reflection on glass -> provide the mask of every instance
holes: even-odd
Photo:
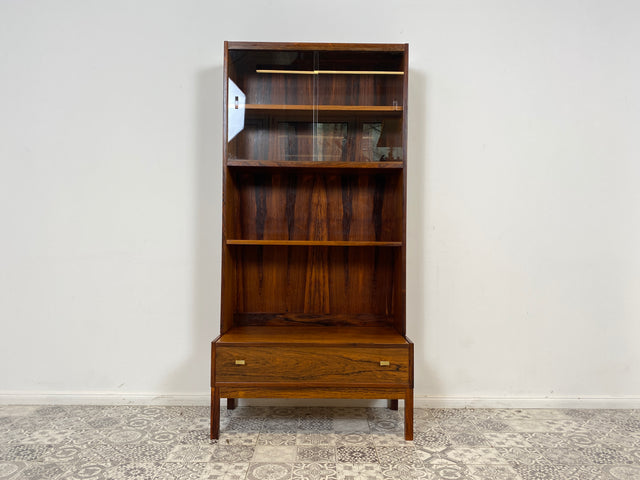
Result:
[[[371,122],[362,124],[362,134],[361,151],[362,161],[374,162],[379,161],[402,161],[402,147],[400,144],[400,125],[398,121],[390,119],[380,122]]]
[[[245,118],[245,110],[246,96],[234,82],[229,78],[228,89],[228,141],[232,140],[235,136],[243,130]]]
[[[290,161],[345,161],[347,152],[346,148],[347,138],[347,123],[316,123],[315,136],[312,122],[280,122],[279,127],[279,138],[280,158]]]

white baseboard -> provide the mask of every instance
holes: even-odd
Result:
[[[413,405],[417,408],[578,408],[589,409],[618,408],[623,409],[640,408],[640,396],[618,396],[544,397],[479,397],[433,396],[415,395]],[[0,392],[0,405],[170,405],[204,406],[210,403],[210,394],[164,394],[160,395],[151,393],[79,392]],[[370,407],[382,407],[386,405],[385,400],[311,399],[240,399],[240,405],[248,405],[269,406],[273,405],[286,406]]]
[[[608,396],[553,397],[468,397],[446,396],[421,396],[415,395],[413,405],[417,408],[567,408],[590,409],[623,409],[640,408],[640,396],[622,396],[618,397]]]

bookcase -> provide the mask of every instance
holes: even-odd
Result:
[[[413,344],[406,336],[405,308],[408,44],[265,43],[225,42],[224,71],[222,277],[220,335],[211,343],[211,438],[219,438],[220,398],[226,398],[228,408],[234,408],[237,398],[331,398],[388,399],[390,408],[398,409],[398,399],[404,402],[405,439],[413,438]]]

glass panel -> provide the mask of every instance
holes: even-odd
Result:
[[[314,52],[303,51],[230,50],[228,61],[229,91],[228,102],[227,133],[228,146],[227,157],[232,160],[271,161],[312,160],[314,156],[312,139],[314,116]],[[296,130],[307,136],[307,140],[299,137],[291,147],[284,148],[283,138],[288,138],[287,142],[294,142]],[[288,134],[286,124],[296,124]],[[245,99],[243,111],[242,106],[243,95]],[[299,150],[299,154],[291,153]]]
[[[233,160],[245,160],[263,162],[306,162],[310,161],[359,162],[402,161],[403,56],[400,52],[292,51],[244,50],[230,50],[228,61],[227,158]]]

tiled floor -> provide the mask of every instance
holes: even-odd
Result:
[[[222,435],[218,442],[208,440],[209,409],[201,407],[86,406],[0,406],[0,479],[156,480],[225,479],[275,480],[284,479],[491,479],[544,480],[640,479],[640,410],[565,410],[415,409],[415,442],[404,442],[402,431],[402,413],[380,408],[312,408],[244,407],[222,412]]]

